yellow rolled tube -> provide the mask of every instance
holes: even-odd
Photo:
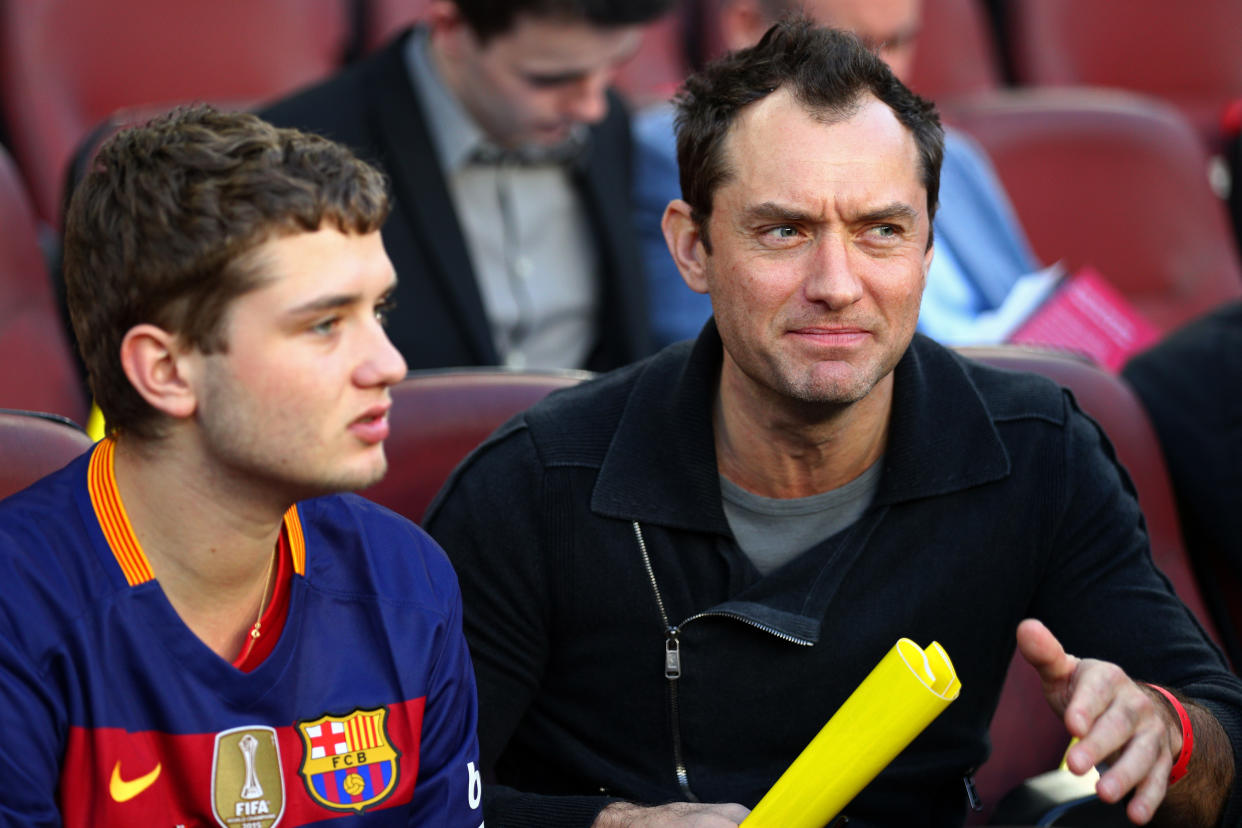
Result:
[[[742,828],[821,828],[833,820],[851,800],[960,694],[961,684],[943,647],[934,640],[925,650],[904,637],[897,642],[770,789],[742,824]]]

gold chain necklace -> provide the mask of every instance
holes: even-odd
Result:
[[[272,572],[273,572],[275,559],[277,552],[272,555],[269,559],[269,564],[265,575],[264,590],[262,594],[257,618],[252,627],[249,633],[250,638],[255,642],[261,637],[261,621],[268,598],[271,585]]]

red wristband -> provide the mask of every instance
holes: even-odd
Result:
[[[1194,745],[1194,735],[1190,719],[1184,707],[1176,697],[1169,691],[1155,684],[1147,683],[1147,685],[1162,695],[1172,706],[1179,719],[1182,732],[1182,748],[1171,769],[1169,779],[1169,785],[1173,785],[1186,774]]]

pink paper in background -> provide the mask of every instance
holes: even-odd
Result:
[[[1118,290],[1106,281],[1094,268],[1086,267],[1066,277],[1045,303],[1010,336],[1009,342],[1067,350],[1084,355],[1113,373],[1118,373],[1129,357],[1159,340],[1162,332],[1138,313]]]

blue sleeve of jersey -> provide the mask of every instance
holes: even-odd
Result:
[[[409,826],[451,826],[455,828],[479,828],[483,825],[481,772],[479,766],[477,734],[477,696],[473,669],[462,628],[462,610],[460,593],[454,576],[448,575],[453,588],[451,612],[446,619],[440,650],[429,680],[420,744],[420,764]]]
[[[0,618],[0,734],[0,777],[4,782],[0,787],[0,826],[59,826],[61,822],[56,797],[59,778],[60,753],[65,735],[56,724],[55,703],[46,696],[37,668],[15,644],[16,638],[8,626],[18,619]]]

